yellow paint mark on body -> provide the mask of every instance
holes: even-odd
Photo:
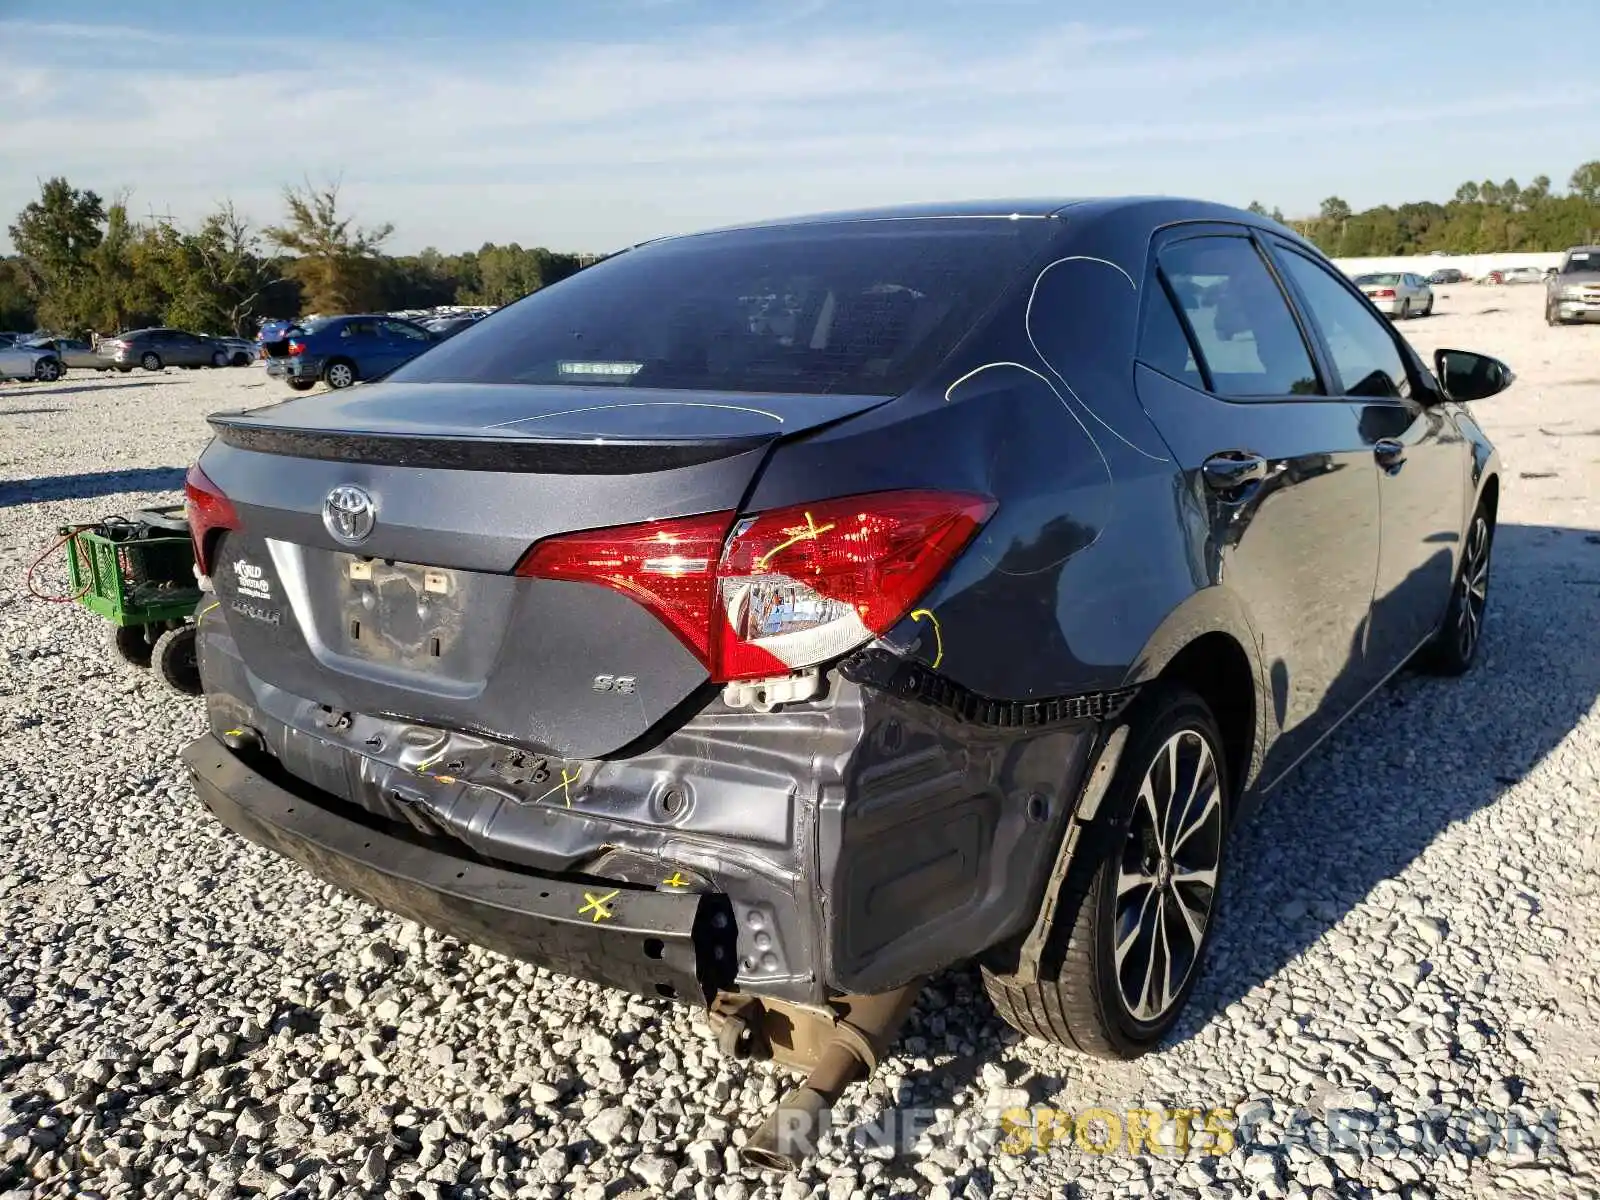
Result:
[[[561,780],[536,799],[534,803],[540,803],[559,789],[562,793],[566,807],[572,807],[572,802],[569,787],[571,783],[578,781],[581,771],[575,770],[569,775],[567,769],[563,767]]]
[[[663,881],[662,886],[669,887],[685,887],[689,882],[687,879],[683,878],[680,871],[675,870],[672,876]]]
[[[914,610],[909,616],[915,622],[920,622],[925,617],[931,622],[935,636],[936,650],[935,656],[931,665],[932,669],[937,669],[940,665],[943,656],[942,633],[938,620],[931,610],[925,609]]]
[[[770,560],[783,550],[802,541],[815,540],[823,533],[835,528],[835,524],[831,523],[820,527],[816,525],[813,516],[808,510],[805,514],[807,524],[807,528],[778,545],[756,560],[756,567],[761,570],[765,570]]]
[[[620,888],[598,897],[588,892],[584,893],[585,904],[578,909],[578,916],[593,912],[592,921],[595,923],[612,918],[615,914],[606,905],[614,899],[619,893]]]

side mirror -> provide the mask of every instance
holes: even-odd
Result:
[[[1447,395],[1455,401],[1471,401],[1487,398],[1506,390],[1515,379],[1515,375],[1506,364],[1489,356],[1460,350],[1440,349],[1434,353],[1435,372]]]

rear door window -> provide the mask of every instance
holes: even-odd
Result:
[[[1323,339],[1337,373],[1340,394],[1364,397],[1401,397],[1410,395],[1410,383],[1405,364],[1387,322],[1375,314],[1344,285],[1333,273],[1299,252],[1280,246],[1275,251],[1282,268],[1304,297],[1304,304]]]
[[[1164,286],[1151,289],[1149,293],[1141,325],[1138,356],[1145,364],[1192,387],[1202,388],[1204,383],[1189,337]]]
[[[380,328],[386,336],[398,341],[416,341],[421,342],[429,340],[428,336],[424,330],[419,327],[398,321],[385,321],[380,324]]]
[[[448,339],[392,376],[395,381],[554,384],[736,392],[900,394],[936,366],[1059,231],[1054,219],[1026,217],[825,222],[707,234],[667,240],[625,251],[533,294]]]
[[[1211,389],[1219,395],[1243,398],[1321,394],[1321,389],[1308,347],[1285,297],[1252,241],[1242,236],[1205,236],[1169,243],[1158,254],[1158,264],[1185,315],[1211,382]]]

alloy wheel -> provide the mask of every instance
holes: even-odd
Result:
[[[1214,907],[1224,839],[1223,793],[1216,757],[1206,738],[1196,729],[1180,729],[1156,752],[1140,786],[1117,874],[1114,929],[1114,966],[1123,1002],[1136,1021],[1156,1022],[1173,1007],[1199,959]]]
[[[1475,516],[1467,537],[1458,586],[1460,590],[1456,633],[1458,649],[1463,660],[1470,660],[1480,637],[1485,609],[1489,567],[1489,532],[1487,519],[1480,514]]]
[[[354,381],[354,372],[347,364],[337,363],[328,368],[327,379],[330,386],[337,389],[350,386]]]

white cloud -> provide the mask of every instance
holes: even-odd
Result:
[[[57,173],[106,194],[132,187],[136,201],[193,218],[227,195],[260,220],[274,219],[282,183],[339,174],[364,220],[397,223],[396,248],[466,248],[487,239],[602,249],[656,233],[783,212],[917,198],[1123,190],[1157,174],[1161,157],[1192,167],[1196,154],[1210,154],[1218,177],[1288,207],[1296,182],[1281,160],[1284,141],[1592,105],[1593,91],[1533,89],[1402,107],[1365,94],[1327,66],[1331,47],[1283,36],[1211,43],[1127,26],[1032,26],[1000,48],[971,49],[906,32],[841,31],[838,21],[806,21],[809,10],[774,9],[747,23],[654,42],[286,43],[149,34],[141,43],[102,26],[43,41],[43,56],[0,76],[0,214],[12,214],[33,195],[36,178]],[[104,63],[103,47],[136,48]]]

